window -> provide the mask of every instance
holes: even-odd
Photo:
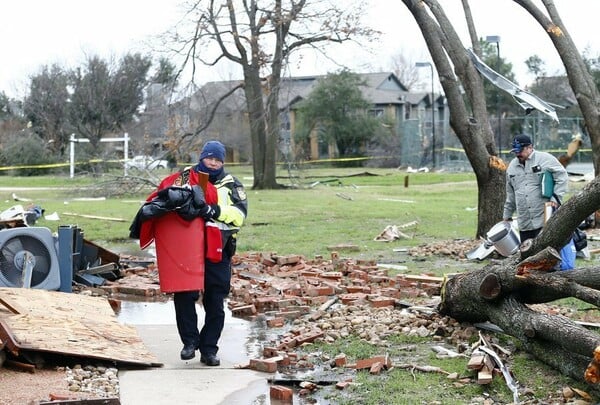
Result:
[[[384,109],[382,108],[377,108],[373,109],[370,109],[369,111],[369,115],[374,117],[378,117],[379,118],[384,116]]]

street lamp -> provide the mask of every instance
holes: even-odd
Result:
[[[496,107],[497,111],[498,133],[498,143],[499,155],[501,158],[502,150],[502,130],[501,123],[500,100],[500,92],[496,88]],[[496,70],[499,75],[500,73],[500,36],[494,35],[492,36],[486,36],[486,41],[490,43],[495,43],[496,45],[497,51]]]
[[[415,67],[429,67],[431,70],[431,107],[432,129],[432,165],[434,169],[436,166],[436,156],[435,149],[436,145],[435,126],[434,93],[434,78],[433,65],[429,62],[416,62]]]

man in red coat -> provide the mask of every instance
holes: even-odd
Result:
[[[247,199],[242,183],[224,170],[225,146],[219,141],[209,141],[203,147],[198,164],[189,170],[207,173],[209,183],[216,188],[218,198],[216,203],[204,205],[201,209],[201,216],[206,220],[206,231],[219,230],[222,241],[222,251],[219,258],[219,252],[206,252],[204,288],[202,292],[202,302],[205,313],[204,325],[198,332],[196,302],[200,297],[199,291],[185,291],[173,293],[178,331],[183,345],[180,355],[182,360],[189,360],[195,357],[195,351],[199,350],[201,354],[201,362],[209,366],[219,366],[220,362],[218,355],[218,344],[224,325],[225,316],[224,307],[224,299],[229,295],[231,276],[231,259],[235,252],[237,234],[247,215]],[[207,241],[211,237],[207,231]]]

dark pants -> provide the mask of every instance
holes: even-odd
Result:
[[[539,228],[534,230],[520,231],[520,242],[522,243],[526,240],[535,238],[541,232],[542,228]]]
[[[216,354],[218,350],[217,344],[223,330],[225,317],[224,300],[229,293],[231,277],[230,258],[224,256],[224,260],[218,263],[213,263],[207,260],[205,264],[205,288],[201,298],[205,313],[204,325],[199,333],[198,328],[198,319],[195,305],[200,296],[198,291],[174,292],[174,300],[177,327],[183,345],[193,345],[199,348],[202,355]]]

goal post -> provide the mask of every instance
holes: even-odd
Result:
[[[75,143],[90,143],[89,139],[85,138],[76,138],[75,134],[71,134],[70,141],[70,178],[74,178],[75,160]],[[128,133],[124,133],[124,137],[119,137],[101,138],[99,142],[123,142],[123,147],[124,161],[128,160],[128,149],[129,139]],[[127,168],[124,164],[124,176],[127,176]]]

